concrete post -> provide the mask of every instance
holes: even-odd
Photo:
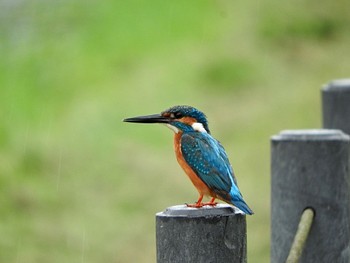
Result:
[[[350,134],[350,79],[342,79],[338,80],[335,80],[324,86],[322,90],[322,97],[323,123],[323,127],[330,129],[339,129],[348,134]]]
[[[271,227],[272,234],[271,239],[271,263],[278,263],[285,262],[288,256],[303,209],[310,207],[315,211],[315,218],[301,256],[300,263],[316,262],[320,263],[339,262],[350,262],[350,231],[349,227],[350,209],[350,191],[349,156],[350,137],[339,130],[298,130],[296,131],[284,131],[277,135],[272,137],[271,170],[272,175],[271,182],[271,216],[272,220]]]
[[[225,262],[246,263],[246,220],[245,215],[239,214],[235,211],[233,207],[225,204],[221,204],[214,207],[204,207],[199,209],[193,208],[189,208],[184,205],[169,207],[164,212],[156,213],[156,232],[157,254],[157,263],[186,263],[201,262],[220,263]]]

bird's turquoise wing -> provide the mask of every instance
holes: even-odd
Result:
[[[208,187],[222,198],[230,202],[233,200],[229,193],[232,191],[232,186],[235,182],[233,171],[226,154],[221,144],[207,133],[191,132],[193,133],[183,133],[181,140],[181,150],[184,158],[188,164],[193,170]],[[234,185],[234,189],[239,189]],[[236,193],[241,196],[239,192]]]

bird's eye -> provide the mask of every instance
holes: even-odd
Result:
[[[179,112],[172,112],[174,113],[169,113],[168,112],[167,117],[170,117],[172,119],[179,119],[183,117],[183,114]]]
[[[182,113],[178,112],[176,112],[175,114],[174,112],[174,117],[177,119],[179,119],[183,117]]]

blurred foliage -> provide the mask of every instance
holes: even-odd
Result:
[[[214,92],[220,92],[220,90],[228,91],[226,90],[235,90],[245,88],[249,84],[255,79],[255,71],[253,66],[248,60],[238,59],[233,59],[226,58],[216,61],[210,61],[204,68],[202,72],[199,76],[200,81],[202,86],[206,87]]]
[[[350,65],[344,57],[348,52],[350,42],[348,9],[346,0],[322,2],[312,0],[285,2],[270,0],[258,3],[253,1],[204,0],[198,1],[109,1],[53,0],[17,1],[5,0],[0,3],[0,188],[0,262],[155,262],[154,214],[168,206],[193,201],[198,197],[195,190],[176,163],[172,150],[172,133],[160,127],[125,124],[121,122],[123,118],[141,114],[155,113],[176,104],[188,104],[198,107],[208,115],[212,132],[225,146],[234,167],[240,187],[248,203],[255,210],[255,215],[248,218],[248,258],[250,262],[269,262],[269,137],[282,129],[320,127],[320,86],[331,79],[349,76]]]
[[[319,41],[324,40],[330,40],[347,33],[349,33],[349,27],[347,26],[350,22],[348,2],[344,0],[337,1],[336,3],[325,1],[321,2],[313,0],[305,2],[297,0],[282,4],[282,3],[276,4],[271,2],[263,7],[261,29],[260,29],[263,36],[274,41],[281,42],[291,41],[301,39],[307,39]]]

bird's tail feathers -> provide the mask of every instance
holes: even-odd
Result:
[[[236,207],[246,214],[250,215],[254,214],[254,213],[245,202],[242,198],[241,200],[233,200],[233,203],[235,207]]]

